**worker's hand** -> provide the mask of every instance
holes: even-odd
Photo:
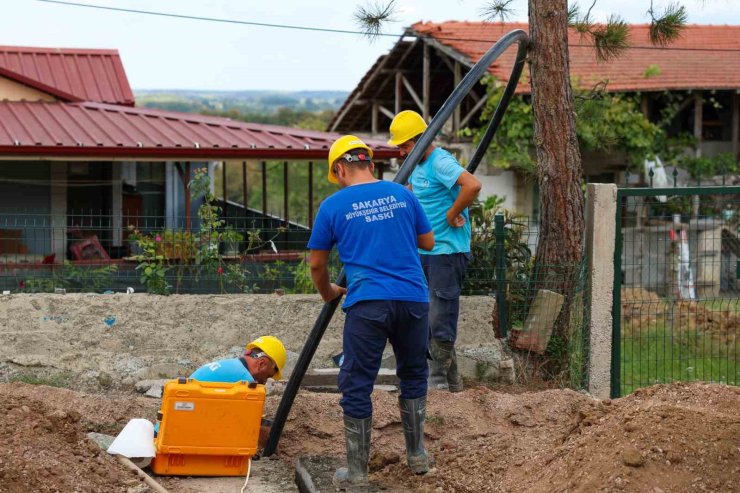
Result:
[[[466,220],[461,214],[453,215],[451,210],[448,210],[446,217],[447,222],[451,227],[455,228],[459,228],[465,225]]]
[[[325,295],[327,296],[322,295],[323,301],[327,302],[331,301],[337,298],[346,294],[347,290],[346,288],[341,287],[334,283],[331,283],[330,286],[331,290]]]

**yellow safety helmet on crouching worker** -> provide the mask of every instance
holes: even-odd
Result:
[[[392,121],[390,127],[391,138],[388,142],[389,145],[398,146],[422,134],[427,128],[427,124],[419,113],[411,110],[405,110],[397,114]]]
[[[283,343],[277,338],[273,336],[263,336],[254,340],[247,345],[247,349],[249,350],[257,348],[266,354],[275,364],[277,368],[277,371],[273,377],[274,380],[280,380],[282,377],[282,369],[284,368],[287,358],[287,354]]]
[[[337,139],[332,145],[329,151],[328,160],[328,181],[335,184],[339,183],[333,169],[334,162],[338,159],[342,157],[350,151],[356,149],[366,149],[371,160],[373,156],[373,150],[359,138],[353,135],[346,135]]]

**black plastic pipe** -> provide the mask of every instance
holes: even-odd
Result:
[[[393,181],[397,183],[406,184],[412,172],[447,120],[495,60],[514,43],[518,43],[517,56],[504,92],[484,136],[466,169],[470,172],[474,173],[500,123],[517,85],[524,63],[529,40],[527,34],[522,30],[515,30],[505,35],[488,50],[466,75],[444,103],[407,157]],[[303,378],[322,338],[341,300],[341,296],[333,300],[325,303],[310,333],[284,391],[283,396],[274,418],[268,439],[262,455],[271,457],[275,452],[286,421]],[[346,277],[343,269],[339,274],[336,284],[346,288]]]

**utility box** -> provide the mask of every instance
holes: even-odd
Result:
[[[152,462],[152,470],[159,475],[216,476],[239,476],[246,475],[250,459],[257,453],[259,433],[265,398],[265,386],[246,382],[230,383],[202,382],[190,379],[181,378],[166,383],[164,387],[160,415],[160,426],[155,441],[156,455]]]

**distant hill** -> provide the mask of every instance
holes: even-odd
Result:
[[[252,90],[242,91],[203,91],[181,90],[136,90],[134,95],[138,106],[194,113],[226,113],[235,111],[244,115],[272,115],[283,109],[289,109],[296,112],[305,112],[318,113],[326,110],[336,111],[346,99],[348,92],[342,91],[297,91],[293,92],[283,91]]]

